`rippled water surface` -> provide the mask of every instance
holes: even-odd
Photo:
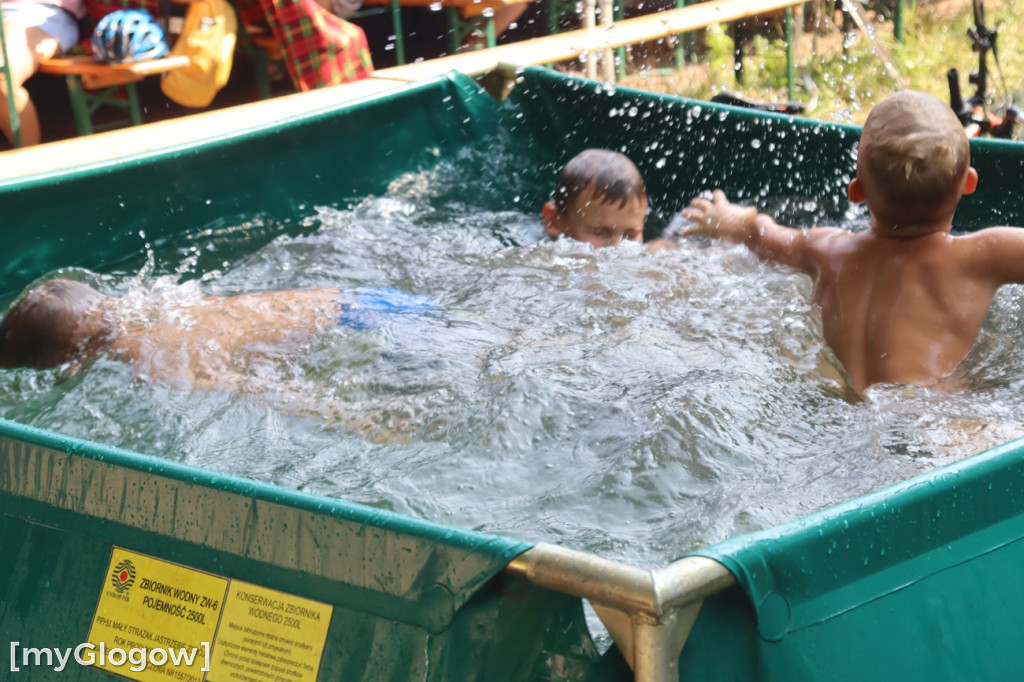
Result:
[[[807,277],[760,263],[740,248],[694,241],[652,257],[635,244],[595,251],[580,243],[545,241],[539,216],[510,206],[502,210],[458,188],[460,170],[445,166],[397,180],[385,196],[367,198],[349,210],[313,208],[299,225],[245,225],[205,232],[141,262],[107,273],[71,272],[113,294],[157,292],[168,300],[201,292],[222,294],[315,286],[388,286],[434,298],[442,311],[370,330],[332,329],[309,354],[290,363],[266,362],[249,366],[250,381],[238,392],[204,392],[170,388],[136,379],[121,363],[102,358],[71,379],[57,382],[58,373],[22,370],[0,374],[0,415],[47,429],[323,495],[348,499],[458,526],[564,545],[640,565],[660,565],[695,547],[783,522],[1016,437],[1023,374],[1019,287],[1001,290],[977,351],[967,362],[968,390],[958,395],[895,386],[874,388],[866,402],[851,402],[836,362],[823,343]],[[239,254],[238,240],[279,232],[275,239]]]

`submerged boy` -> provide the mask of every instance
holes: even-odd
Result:
[[[865,123],[860,140],[856,177],[847,188],[851,202],[865,202],[871,218],[870,229],[856,234],[840,228],[818,227],[806,230],[784,227],[755,209],[731,204],[719,189],[710,200],[695,198],[682,214],[696,224],[683,232],[684,236],[712,236],[747,245],[758,257],[799,269],[814,278],[813,295],[822,312],[825,339],[843,365],[854,390],[862,397],[869,386],[879,383],[903,383],[927,387],[938,385],[953,373],[975,344],[994,294],[1002,284],[1024,282],[1024,229],[1009,227],[993,227],[962,236],[951,236],[953,215],[961,196],[975,192],[979,174],[971,167],[968,137],[949,106],[932,95],[904,90],[885,99],[873,109]]]
[[[646,186],[640,172],[634,163],[622,153],[603,149],[586,149],[567,163],[560,176],[552,200],[543,205],[542,216],[547,234],[554,239],[562,236],[587,243],[596,248],[615,246],[624,241],[642,242],[648,208],[648,198]],[[648,243],[648,250],[653,252],[673,245],[669,240],[658,239]]]
[[[83,282],[55,278],[31,290],[11,308],[0,323],[0,368],[29,367],[42,369],[66,365],[73,371],[100,353],[130,363],[139,374],[173,385],[198,388],[227,387],[243,379],[232,367],[250,357],[291,357],[308,349],[318,333],[338,324],[364,330],[375,325],[381,315],[417,315],[437,308],[431,299],[391,289],[361,289],[347,292],[331,288],[286,290],[225,296],[197,296],[163,305],[153,305],[105,295]]]

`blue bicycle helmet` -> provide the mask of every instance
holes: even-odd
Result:
[[[161,27],[146,10],[132,10],[122,9],[107,14],[96,24],[91,40],[94,59],[101,63],[129,63],[162,57],[169,52]]]

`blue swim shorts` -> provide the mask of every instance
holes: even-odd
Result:
[[[391,319],[401,316],[417,316],[438,310],[438,304],[429,297],[413,294],[390,288],[360,288],[343,292],[336,307],[338,315],[337,324],[359,330],[375,329],[385,319]]]

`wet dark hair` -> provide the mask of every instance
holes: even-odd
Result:
[[[554,201],[561,215],[565,215],[575,200],[587,189],[592,187],[595,198],[607,203],[618,203],[620,207],[625,207],[629,201],[647,198],[647,190],[641,174],[633,162],[622,153],[603,149],[587,149],[570,160],[561,173],[554,195]]]
[[[71,359],[78,352],[82,351],[82,339],[75,333],[78,326],[104,297],[99,292],[80,282],[55,278],[33,289],[13,306],[0,323],[0,368],[29,367],[40,369],[55,367]]]

